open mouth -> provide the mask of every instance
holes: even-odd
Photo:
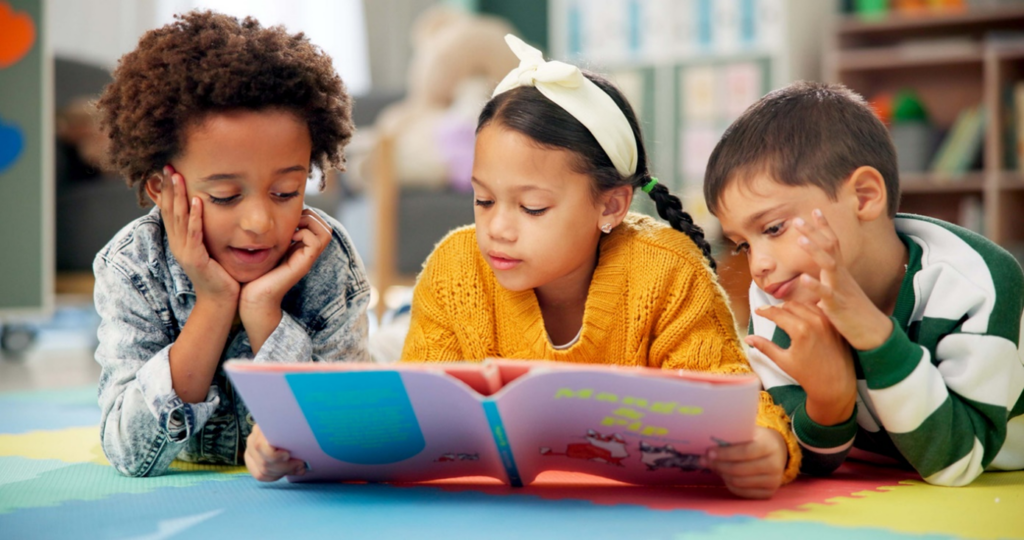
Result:
[[[234,257],[240,262],[244,264],[258,264],[263,262],[269,257],[271,249],[267,248],[240,248],[230,247],[229,249]]]

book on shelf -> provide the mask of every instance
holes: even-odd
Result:
[[[951,179],[961,178],[964,173],[968,171],[980,155],[984,138],[986,120],[984,108],[980,105],[974,105],[961,111],[943,140],[931,163],[931,171]]]
[[[300,482],[319,481],[411,482],[460,477],[492,477],[514,486],[527,485],[545,470],[581,472],[635,484],[720,484],[720,477],[703,468],[700,460],[709,448],[752,440],[754,434],[760,386],[755,375],[724,375],[695,372],[522,360],[488,360],[481,363],[374,364],[350,363],[259,364],[236,360],[226,363],[226,370],[270,444],[307,463],[307,473],[287,479]]]

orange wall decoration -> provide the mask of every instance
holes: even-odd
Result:
[[[32,18],[24,12],[15,12],[9,3],[0,1],[0,69],[10,67],[19,61],[30,51],[36,40],[36,29]]]

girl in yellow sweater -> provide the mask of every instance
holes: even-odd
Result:
[[[475,200],[475,225],[456,230],[441,241],[426,263],[415,287],[410,328],[402,355],[402,361],[470,361],[493,357],[644,366],[730,373],[749,372],[725,296],[714,275],[715,264],[702,231],[682,209],[680,200],[650,176],[638,122],[628,102],[610,82],[565,63],[544,61],[540,52],[510,35],[505,39],[522,61],[499,85],[479,117],[472,181]],[[762,392],[758,429],[752,442],[713,450],[706,457],[707,466],[721,475],[730,491],[744,497],[767,498],[798,473],[800,453],[785,413]],[[637,187],[648,193],[671,228],[650,218],[627,212]]]

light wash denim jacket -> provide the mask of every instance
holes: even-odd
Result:
[[[196,301],[193,285],[171,252],[158,208],[127,225],[99,252],[94,262],[95,302],[101,321],[98,332],[99,344],[95,357],[102,368],[99,389],[101,443],[108,460],[120,473],[131,476],[154,476],[164,473],[174,459],[215,464],[243,464],[245,443],[254,421],[220,366],[203,403],[185,404],[172,388],[168,351],[180,333]],[[315,211],[333,227],[333,239],[307,274],[284,298],[282,320],[255,357],[245,330],[240,325],[230,333],[220,360],[243,358],[259,362],[369,361],[367,347],[369,287],[363,266],[342,226],[322,211]]]

